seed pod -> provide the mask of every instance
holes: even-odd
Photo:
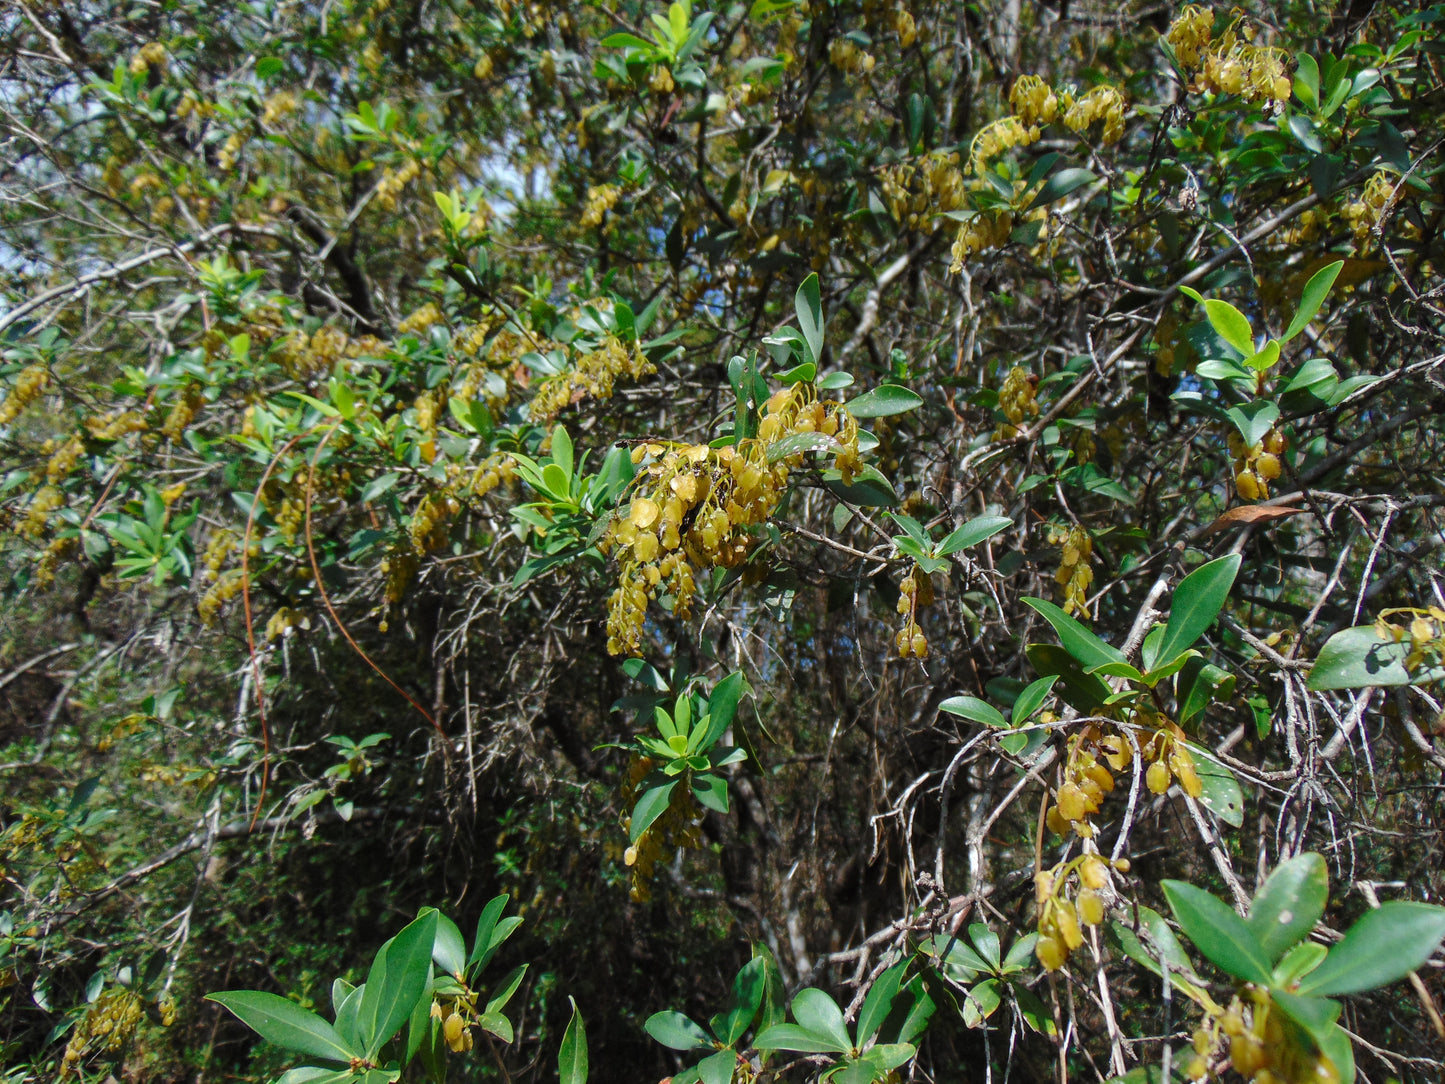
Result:
[[[461,1039],[464,1029],[464,1023],[462,1017],[454,1011],[446,1019],[443,1024],[443,1036],[449,1047],[455,1052],[461,1050]]]

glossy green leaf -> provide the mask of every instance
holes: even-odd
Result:
[[[448,975],[463,976],[466,965],[466,949],[464,939],[459,929],[453,921],[431,908],[425,908],[422,913],[431,911],[436,913],[436,933],[432,953],[432,957],[437,966]]]
[[[1366,914],[1348,930],[1343,940],[1330,950],[1324,962],[1300,982],[1299,993],[1327,997],[1366,991],[1397,981],[1423,965],[1445,937],[1445,908],[1417,902],[1391,901]]]
[[[804,1053],[846,1053],[851,1047],[846,1043],[841,1045],[832,1037],[816,1033],[796,1024],[783,1023],[768,1027],[755,1037],[753,1044],[759,1051],[780,1050]]]
[[[1315,969],[1326,958],[1328,951],[1326,947],[1315,942],[1305,941],[1296,945],[1287,952],[1275,967],[1272,978],[1272,985],[1276,987],[1289,988],[1294,986],[1302,977]]]
[[[574,999],[568,996],[572,1007],[572,1014],[563,1036],[558,1057],[559,1084],[587,1084],[589,1073],[589,1064],[585,1025],[581,1014]]]
[[[887,969],[875,980],[866,997],[857,1017],[856,1038],[858,1045],[866,1045],[877,1033],[887,1017],[899,990],[907,964],[906,960]]]
[[[1201,952],[1220,969],[1235,978],[1264,985],[1268,984],[1271,969],[1267,955],[1243,919],[1215,896],[1186,882],[1165,880],[1162,887],[1171,909],[1184,932]]]
[[[1380,637],[1373,624],[1343,630],[1332,636],[1322,648],[1310,672],[1307,685],[1313,691],[1360,688],[1371,686],[1385,687],[1424,683],[1445,676],[1445,668],[1437,667],[1426,668],[1414,674],[1406,669],[1405,662],[1411,650],[1411,644]]]
[[[1105,642],[1074,618],[1052,603],[1038,598],[1026,597],[1021,600],[1041,615],[1053,627],[1066,651],[1086,669],[1110,663],[1128,663],[1120,651]]]
[[[1303,289],[1299,307],[1280,342],[1287,343],[1300,334],[1319,312],[1344,265],[1344,260],[1334,262],[1318,270],[1308,281]]]
[[[1318,1044],[1324,1041],[1340,1015],[1341,1007],[1338,1002],[1322,998],[1307,997],[1280,990],[1271,990],[1271,1000],[1281,1009]]]
[[[1057,675],[1052,675],[1035,680],[1025,687],[1016,699],[1011,711],[1011,724],[1016,727],[1028,721],[1045,701],[1058,679]]]
[[[1227,701],[1232,695],[1236,682],[1235,676],[1227,671],[1206,661],[1201,657],[1195,656],[1188,659],[1178,673],[1175,684],[1177,709],[1176,722],[1182,727],[1195,717],[1203,713],[1211,703]]]
[[[734,981],[727,1010],[713,1019],[711,1025],[718,1039],[729,1046],[736,1045],[757,1015],[763,1001],[767,984],[766,961],[758,956],[740,969]]]
[[[1225,411],[1226,416],[1231,420],[1247,446],[1254,446],[1260,443],[1281,417],[1279,409],[1273,402],[1261,399],[1237,406],[1228,407]]]
[[[969,695],[961,695],[948,698],[939,704],[940,711],[981,723],[994,728],[1005,728],[1009,725],[1003,714],[985,701]]]
[[[970,988],[964,995],[962,1007],[965,1026],[972,1028],[980,1026],[1002,1003],[1001,993],[1002,983],[996,979],[987,979]]]
[[[749,691],[745,676],[740,672],[734,672],[718,682],[711,692],[708,703],[709,725],[702,743],[698,746],[699,750],[708,750],[723,736],[735,717],[737,706],[742,696]]]
[[[805,988],[794,997],[791,1004],[792,1016],[799,1026],[818,1036],[824,1037],[835,1044],[833,1049],[843,1051],[850,1049],[852,1045],[842,1011],[830,995],[818,988]]]
[[[1159,646],[1155,667],[1170,664],[1195,643],[1216,618],[1226,602],[1242,561],[1239,554],[1231,554],[1210,562],[1193,571],[1180,582],[1173,594],[1169,618]]]
[[[380,948],[370,969],[357,1017],[357,1033],[368,1059],[372,1059],[406,1022],[416,1002],[428,992],[431,975],[431,961],[437,926],[437,912],[433,910],[415,920]]]
[[[1226,823],[1237,828],[1243,826],[1244,810],[1244,796],[1238,781],[1231,770],[1218,761],[1204,748],[1194,743],[1187,742],[1202,789],[1200,803]]]
[[[795,306],[799,327],[803,336],[806,352],[805,361],[816,365],[820,362],[824,343],[824,320],[821,303],[819,280],[817,273],[811,273],[801,284],[795,296]]]
[[[707,808],[726,814],[729,810],[728,787],[725,779],[710,772],[694,774],[691,783],[691,789],[698,802]]]
[[[1063,198],[1071,193],[1096,179],[1096,175],[1087,169],[1076,167],[1060,169],[1050,176],[1029,205],[1029,210],[1049,204]]]
[[[648,827],[666,811],[672,791],[678,785],[678,779],[658,786],[652,787],[645,791],[634,807],[631,818],[630,834],[630,842],[636,844]]]
[[[986,515],[973,518],[946,536],[939,544],[936,551],[941,556],[948,556],[978,544],[1005,529],[1012,526],[1014,521],[1007,517]]]
[[[1323,914],[1328,899],[1328,873],[1324,859],[1319,854],[1306,853],[1294,857],[1276,867],[1256,894],[1250,908],[1247,924],[1273,965],[1286,951],[1306,936]]]
[[[1247,357],[1254,353],[1253,342],[1253,333],[1248,319],[1237,309],[1227,302],[1216,299],[1203,300],[1207,318],[1216,332],[1231,346],[1241,354]]]
[[[349,1064],[351,1059],[363,1056],[363,1050],[346,1045],[331,1024],[318,1015],[302,1008],[292,1001],[267,992],[245,990],[208,994],[205,999],[221,1005],[267,1041],[288,1050],[332,1063]]]
[[[672,1010],[666,1010],[654,1014],[644,1023],[644,1029],[654,1040],[674,1050],[685,1051],[712,1047],[712,1039],[702,1027],[683,1014]]]
[[[776,441],[767,446],[766,458],[768,463],[775,463],[795,455],[811,452],[820,452],[835,456],[844,450],[842,445],[834,438],[818,432],[800,432]]]
[[[895,384],[883,384],[847,402],[846,407],[855,418],[870,418],[891,416],[911,411],[922,405],[923,399],[913,391]]]
[[[1062,647],[1050,644],[1031,644],[1026,646],[1026,655],[1034,669],[1042,676],[1057,676],[1059,680],[1052,689],[1064,702],[1089,715],[1104,707],[1113,691],[1100,678],[1086,673],[1076,658]]]
[[[701,1084],[730,1084],[737,1065],[737,1053],[730,1049],[725,1049],[717,1052],[702,1060],[696,1067]]]

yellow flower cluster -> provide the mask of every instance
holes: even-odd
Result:
[[[181,443],[184,433],[199,412],[204,402],[203,393],[199,387],[190,385],[177,397],[168,412],[160,431],[173,444]]]
[[[606,184],[599,186],[588,187],[580,222],[585,229],[601,225],[605,216],[618,202],[621,194],[617,186]]]
[[[1429,609],[1403,608],[1383,611],[1376,620],[1375,627],[1381,637],[1398,643],[1409,640],[1411,649],[1405,660],[1406,669],[1414,670],[1426,662],[1437,663],[1445,660],[1445,609],[1432,605]],[[1396,615],[1409,615],[1411,619],[1408,626],[1395,624],[1388,619]]]
[[[425,333],[428,329],[442,321],[442,315],[435,302],[427,302],[398,323],[397,328],[398,334],[420,335]]]
[[[901,4],[894,8],[893,17],[893,26],[899,37],[899,43],[904,48],[911,46],[916,39],[917,35],[916,21],[906,6]]]
[[[72,435],[57,446],[48,440],[44,448],[50,452],[46,467],[46,480],[53,484],[61,481],[73,471],[84,451],[83,442],[79,435]]]
[[[649,89],[658,96],[664,96],[670,94],[673,90],[675,85],[671,70],[666,65],[658,65],[654,70],[649,80]]]
[[[1158,727],[1153,736],[1141,747],[1142,758],[1150,764],[1145,777],[1146,783],[1151,792],[1157,795],[1166,794],[1172,782],[1177,781],[1180,787],[1189,797],[1197,799],[1202,796],[1202,782],[1198,776],[1193,757],[1183,739],[1182,733],[1170,722],[1159,717],[1148,720]]]
[[[924,658],[928,656],[928,642],[917,622],[919,608],[931,605],[934,600],[933,584],[930,575],[915,564],[912,570],[900,586],[900,596],[897,606],[898,613],[906,618],[903,628],[897,634],[895,644],[899,657],[904,658],[913,657]]]
[[[1068,614],[1079,613],[1086,617],[1090,615],[1087,600],[1087,591],[1093,580],[1093,574],[1090,562],[1093,547],[1092,540],[1087,531],[1078,525],[1065,529],[1051,526],[1048,535],[1049,542],[1062,548],[1060,566],[1054,578],[1064,594],[1063,611]]]
[[[700,849],[702,845],[700,830],[703,814],[685,780],[671,792],[667,809],[642,833],[637,842],[626,849],[623,859],[630,872],[630,898],[635,902],[648,902],[651,898],[651,884],[658,861],[665,863],[681,848]],[[623,785],[621,797],[624,808],[631,810],[636,803],[638,787],[655,765],[651,758],[634,756],[629,765],[628,777]],[[624,830],[631,830],[631,813],[623,817]]]
[[[1026,124],[1018,116],[1010,115],[1001,118],[982,128],[975,136],[971,144],[969,158],[969,168],[972,173],[979,174],[989,160],[1016,146],[1027,146],[1041,138],[1041,130],[1036,126]]]
[[[98,441],[115,441],[130,433],[147,431],[148,427],[144,419],[138,412],[129,410],[123,411],[118,410],[102,415],[89,418],[84,423],[92,438]]]
[[[1181,65],[1188,72],[1197,71],[1202,65],[1211,44],[1214,15],[1212,10],[1198,5],[1187,5],[1170,25],[1164,37]]]
[[[951,249],[950,273],[958,274],[971,256],[981,253],[991,248],[999,248],[1008,243],[1013,227],[1013,215],[1007,210],[977,212],[969,221],[961,224]]]
[[[25,518],[16,525],[16,534],[26,538],[35,538],[43,533],[50,519],[51,513],[63,507],[66,503],[64,495],[60,489],[50,484],[39,489],[32,498],[26,510]]]
[[[1010,91],[1008,102],[1022,124],[1030,128],[1051,123],[1057,118],[1059,105],[1058,98],[1052,89],[1038,75],[1024,75],[1017,80]]]
[[[76,1073],[83,1058],[94,1052],[116,1053],[128,1044],[143,1017],[141,998],[129,989],[114,988],[101,994],[88,1008],[71,1033],[62,1060],[60,1075],[62,1080]]]
[[[1281,458],[1288,444],[1283,434],[1278,428],[1272,428],[1264,437],[1262,441],[1250,447],[1246,447],[1241,436],[1234,429],[1229,433],[1228,446],[1234,461],[1234,478],[1236,489],[1242,499],[1252,501],[1266,499],[1269,495],[1268,483],[1279,477],[1281,472]]]
[[[1070,953],[1083,945],[1082,926],[1098,926],[1103,922],[1106,909],[1103,894],[1111,890],[1110,867],[1124,873],[1129,867],[1127,860],[1109,861],[1096,854],[1085,854],[1035,874],[1035,885],[1039,936],[1034,952],[1046,971],[1056,971],[1064,965]],[[1074,876],[1077,880],[1077,889],[1072,899],[1066,894]]]
[[[168,66],[168,58],[164,46],[157,42],[149,42],[129,58],[128,71],[133,75],[144,75],[153,67],[163,75]]]
[[[1011,439],[1019,435],[1021,426],[1029,419],[1038,417],[1040,410],[1036,397],[1037,378],[1023,366],[1013,366],[1007,375],[999,392],[998,405],[1007,420],[1006,424],[1000,426],[995,434],[995,439]]]
[[[41,365],[31,365],[20,371],[16,378],[14,386],[0,403],[0,425],[7,425],[14,421],[27,407],[43,394],[50,381],[48,370]]]
[[[387,211],[395,211],[397,204],[397,198],[409,183],[421,174],[421,165],[416,159],[408,158],[399,169],[386,168],[377,186],[375,199],[380,208]]]
[[[834,67],[851,74],[865,76],[873,71],[876,61],[874,57],[846,38],[839,38],[831,42],[829,48],[829,61]]]
[[[734,446],[644,444],[633,451],[634,462],[652,461],[638,474],[637,489],[625,515],[615,520],[601,544],[605,552],[614,552],[621,567],[618,587],[609,598],[608,651],[612,654],[638,654],[647,604],[663,589],[672,596],[673,613],[688,618],[698,569],[739,567],[748,559],[757,542],[749,529],[764,522],[777,507],[787,487],[790,469],[803,463],[804,450],[770,460],[770,447],[796,434],[815,433],[832,454],[845,483],[850,482],[860,468],[857,423],[840,402],[817,400],[812,383],[798,383],[777,392],[765,403],[757,437]]]
[[[1104,797],[1114,789],[1113,772],[1122,771],[1132,762],[1132,748],[1127,739],[1117,734],[1104,734],[1096,725],[1091,725],[1082,732],[1070,737],[1068,755],[1054,803],[1046,812],[1046,824],[1056,835],[1065,835],[1070,829],[1081,838],[1093,838],[1095,831],[1089,818],[1101,808]]]
[[[461,513],[461,504],[455,497],[434,494],[430,494],[421,500],[411,517],[409,527],[409,536],[413,550],[420,554],[443,548],[447,542],[449,521]]]
[[[1236,95],[1248,102],[1261,100],[1283,102],[1288,100],[1292,87],[1284,53],[1279,49],[1255,45],[1240,36],[1241,17],[1235,18],[1216,40],[1213,36],[1214,17],[1211,10],[1197,5],[1187,5],[1163,35],[1185,73],[1195,77],[1195,89],[1220,94]]]
[[[298,108],[298,100],[296,95],[289,91],[282,91],[271,95],[264,101],[261,123],[266,126],[274,126],[285,119]]]
[[[1108,145],[1118,141],[1124,133],[1125,101],[1119,91],[1112,86],[1100,85],[1091,89],[1081,97],[1074,99],[1072,93],[1065,93],[1060,102],[1063,112],[1063,123],[1073,132],[1082,133],[1097,121],[1102,123],[1101,140]]]
[[[911,229],[935,215],[963,208],[965,200],[965,183],[959,168],[960,157],[957,152],[935,151],[914,162],[904,162],[886,168],[881,175],[881,188],[895,221]]]
[[[1224,1055],[1226,1048],[1232,1069],[1253,1084],[1340,1084],[1339,1068],[1309,1040],[1301,1041],[1302,1035],[1297,1025],[1281,1023],[1281,1015],[1265,988],[1251,986],[1241,995],[1235,995],[1226,1009],[1211,1002],[1205,1004],[1207,1018],[1192,1035],[1193,1056],[1183,1065],[1184,1078],[1199,1082],[1207,1077],[1210,1056]]]
[[[323,325],[308,337],[303,331],[297,330],[290,333],[277,346],[274,357],[288,375],[297,381],[308,383],[331,375],[339,361],[347,354],[350,341],[346,333],[334,325]]]
[[[603,400],[611,398],[617,378],[622,377],[634,381],[656,372],[656,367],[642,352],[637,344],[627,345],[614,336],[608,334],[598,348],[581,356],[574,367],[547,379],[539,387],[530,405],[531,418],[540,424],[549,421],[568,406],[587,396]]]
[[[1368,181],[1359,199],[1344,204],[1341,208],[1341,214],[1351,228],[1356,253],[1361,253],[1371,247],[1372,234],[1383,216],[1384,210],[1394,191],[1395,185],[1389,174],[1378,170]]]
[[[240,593],[243,583],[243,577],[240,569],[232,569],[220,574],[213,585],[203,594],[197,605],[198,614],[204,625],[213,626],[224,605]]]

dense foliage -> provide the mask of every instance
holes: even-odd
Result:
[[[1070,2],[822,0],[572,3],[332,0],[320,5],[6,1],[0,16],[0,1057],[6,1079],[366,1081],[466,1079],[889,1080],[1438,1080],[1445,1073],[1439,808],[1445,768],[1445,498],[1444,5],[1285,2],[1254,11]]]

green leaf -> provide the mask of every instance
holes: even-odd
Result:
[[[1300,306],[1280,342],[1287,343],[1300,334],[1319,312],[1344,265],[1344,261],[1340,260],[1326,266],[1315,273],[1307,282],[1302,292]]]
[[[1196,978],[1193,965],[1174,932],[1162,915],[1148,907],[1137,907],[1139,930],[1148,939],[1146,943],[1133,928],[1116,921],[1111,926],[1126,955],[1157,975],[1162,975],[1162,966],[1167,966],[1172,973],[1190,978]]]
[[[1174,662],[1186,650],[1192,646],[1213,622],[1223,607],[1238,572],[1242,559],[1239,554],[1231,554],[1210,562],[1193,571],[1180,582],[1173,595],[1169,617],[1153,669]]]
[[[1256,400],[1242,405],[1229,407],[1225,412],[1240,434],[1246,445],[1252,447],[1262,442],[1265,436],[1280,418],[1279,408],[1273,403],[1266,400]]]
[[[1023,689],[1015,701],[1011,713],[1011,724],[1016,727],[1026,722],[1043,703],[1058,679],[1057,675],[1052,675],[1035,680]]]
[[[758,1023],[759,1031],[784,1021],[786,1015],[785,990],[781,972],[771,951],[765,943],[757,942],[752,946],[753,958],[763,962],[764,980],[763,999],[759,1010]]]
[[[242,990],[208,994],[205,999],[220,1004],[267,1041],[286,1049],[332,1063],[347,1065],[354,1058],[363,1056],[363,1051],[347,1045],[329,1022],[285,998],[261,991]]]
[[[510,970],[497,985],[492,995],[486,1003],[485,1008],[487,1012],[499,1012],[503,1010],[521,984],[529,965],[524,962]]]
[[[1246,922],[1273,965],[1290,948],[1307,935],[1322,915],[1328,899],[1328,873],[1324,859],[1317,853],[1304,853],[1280,864],[1270,875],[1255,896]]]
[[[846,407],[855,418],[871,418],[897,415],[911,411],[922,405],[924,399],[914,392],[897,384],[885,383],[847,402]]]
[[[498,1037],[505,1043],[511,1043],[514,1038],[514,1032],[510,1021],[503,1014],[493,1011],[483,1011],[478,1018],[478,1024],[486,1031]]]
[[[1033,667],[1041,676],[1056,676],[1060,679],[1053,689],[1067,704],[1088,715],[1105,707],[1113,690],[1099,678],[1086,673],[1078,661],[1064,648],[1050,644],[1029,644],[1026,648],[1026,656]]]
[[[978,975],[992,970],[988,962],[973,948],[955,935],[937,935],[922,944],[924,952],[937,958],[940,969],[951,978],[961,982],[968,982]]]
[[[696,1068],[702,1084],[730,1084],[737,1064],[737,1053],[731,1049],[724,1049],[717,1052],[702,1060]]]
[[[479,918],[472,950],[467,962],[468,971],[483,966],[491,956],[492,938],[496,925],[509,899],[508,895],[502,894],[490,899]]]
[[[1001,947],[998,935],[985,923],[971,923],[968,929],[970,939],[981,956],[993,971],[1001,968]]]
[[[466,963],[466,952],[464,938],[454,922],[433,908],[424,908],[421,913],[434,912],[437,916],[436,934],[432,952],[433,961],[448,975],[460,976],[464,974]]]
[[[950,556],[955,553],[974,546],[1013,525],[1014,521],[1008,517],[985,515],[973,518],[946,536],[939,544],[936,551],[939,556]]]
[[[586,1084],[589,1074],[588,1053],[584,1021],[574,999],[569,996],[568,1000],[572,1006],[572,1015],[563,1036],[558,1057],[559,1084]]]
[[[707,808],[725,814],[729,811],[727,783],[725,779],[712,773],[700,773],[693,776],[691,784],[692,791],[698,802]]]
[[[891,507],[900,504],[899,498],[887,478],[873,466],[865,465],[862,471],[858,472],[851,483],[843,483],[839,470],[831,468],[824,471],[822,477],[827,488],[838,498],[851,504],[867,507]]]
[[[1161,885],[1176,919],[1185,933],[1204,955],[1224,972],[1238,979],[1267,986],[1270,976],[1269,960],[1262,947],[1243,920],[1223,902],[1209,893],[1185,882],[1166,880]]]
[[[1120,651],[1105,642],[1075,619],[1053,604],[1042,599],[1026,597],[1021,600],[1041,615],[1053,627],[1066,651],[1086,669],[1110,663],[1125,663],[1126,659]]]
[[[965,1026],[972,1028],[978,1027],[1000,1007],[1002,985],[998,979],[988,979],[977,984],[967,991],[963,1005],[963,1017]]]
[[[1270,339],[1260,351],[1251,355],[1245,359],[1245,365],[1256,372],[1266,372],[1278,362],[1280,355],[1280,342]]]
[[[1301,51],[1295,55],[1298,66],[1293,82],[1293,88],[1296,95],[1308,111],[1315,112],[1319,107],[1319,72],[1317,64],[1313,57]]]
[[[1409,641],[1396,642],[1380,636],[1374,625],[1358,626],[1336,633],[1323,646],[1310,672],[1307,684],[1309,689],[1316,691],[1359,688],[1371,686],[1385,687],[1406,685],[1438,679],[1445,671],[1438,667],[1430,668],[1412,676],[1404,664],[1412,649]]]
[[[1225,341],[1242,355],[1248,357],[1254,354],[1252,329],[1246,317],[1230,303],[1216,299],[1203,300],[1206,315],[1211,326]]]
[[[666,811],[672,791],[677,785],[678,781],[674,780],[665,784],[647,789],[637,803],[632,812],[630,832],[630,842],[636,844],[646,829]]]
[[[1084,168],[1073,167],[1062,169],[1051,175],[1029,205],[1028,210],[1055,202],[1096,179],[1095,174]]]
[[[823,1037],[835,1044],[832,1049],[842,1052],[849,1050],[852,1046],[842,1011],[834,1000],[825,991],[810,987],[800,991],[791,1002],[792,1014],[797,1024],[814,1035]]]
[[[805,361],[816,365],[820,363],[824,340],[824,318],[822,310],[818,275],[812,272],[801,284],[795,296],[795,306],[798,322],[805,343]]]
[[[1243,826],[1244,802],[1242,789],[1232,772],[1204,748],[1194,743],[1185,742],[1193,758],[1196,772],[1200,780],[1202,791],[1199,802],[1226,823],[1234,827]]]
[[[1227,671],[1206,661],[1197,655],[1187,659],[1176,680],[1177,722],[1181,727],[1216,701],[1227,701],[1232,694],[1236,683],[1236,677]]]
[[[1361,992],[1389,984],[1417,969],[1427,961],[1445,936],[1445,908],[1422,903],[1391,901],[1366,914],[1349,929],[1341,942],[1330,950],[1324,962],[1300,982],[1300,993],[1325,997]]]
[[[1303,941],[1288,951],[1275,967],[1272,978],[1272,985],[1277,988],[1290,988],[1295,986],[1301,978],[1315,969],[1326,958],[1328,951],[1326,947],[1315,942]]]
[[[368,1059],[372,1059],[405,1023],[418,999],[428,992],[431,975],[431,959],[436,934],[437,912],[433,910],[413,921],[379,950],[369,972],[357,1019],[357,1033]]]
[[[551,445],[551,460],[561,468],[569,484],[574,471],[574,449],[572,441],[565,427],[558,424],[553,431]]]
[[[1271,999],[1292,1020],[1298,1025],[1318,1044],[1326,1040],[1340,1014],[1341,1008],[1338,1002],[1321,998],[1305,997],[1286,991],[1275,989],[1270,992]]]
[[[732,1047],[739,1041],[756,1016],[763,1001],[767,983],[766,959],[757,956],[738,971],[733,985],[728,1009],[710,1022],[715,1034],[725,1045]]]
[[[781,1050],[804,1053],[845,1053],[852,1048],[850,1044],[839,1045],[832,1037],[818,1034],[796,1024],[782,1023],[765,1028],[753,1041],[754,1047],[760,1051]]]
[[[685,1051],[712,1047],[712,1039],[704,1029],[682,1013],[666,1010],[654,1014],[644,1023],[644,1029],[654,1040],[674,1050]]]
[[[866,1045],[882,1027],[896,997],[909,962],[904,960],[883,972],[875,981],[859,1011],[856,1026],[856,1041],[859,1046]]]
[[[1010,724],[997,709],[980,699],[967,695],[949,697],[939,704],[940,711],[981,723],[994,728],[1005,728]]]

